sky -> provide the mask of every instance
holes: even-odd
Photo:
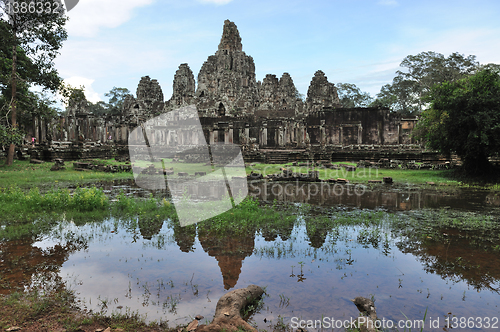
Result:
[[[188,63],[196,78],[201,67],[208,57],[216,52],[221,37],[224,20],[228,19],[236,24],[242,39],[243,51],[254,58],[257,80],[262,80],[266,74],[274,74],[280,77],[285,71],[290,74],[299,92],[305,95],[316,70],[323,70],[331,83],[352,83],[374,97],[383,85],[391,83],[401,62],[406,56],[428,51],[438,52],[446,56],[456,52],[466,55],[475,55],[481,64],[494,63],[500,64],[500,0],[453,1],[443,0],[266,0],[81,0],[68,14],[70,20],[67,24],[68,38],[54,63],[64,81],[76,87],[83,85],[88,101],[109,101],[105,94],[115,87],[127,88],[135,95],[141,77],[148,76],[159,81],[166,100],[170,99],[174,74],[181,63]]]

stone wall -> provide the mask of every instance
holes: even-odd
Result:
[[[322,155],[331,159],[334,152],[350,146],[363,147],[364,154],[372,152],[374,145],[381,152],[385,146],[396,146],[413,143],[411,135],[416,119],[408,118],[402,119],[385,108],[341,108],[336,88],[321,70],[316,71],[311,81],[305,102],[301,99],[290,74],[285,73],[279,78],[273,74],[267,74],[261,82],[256,80],[254,59],[244,52],[241,38],[235,24],[227,19],[223,27],[223,33],[217,51],[206,60],[199,73],[197,86],[193,74],[187,63],[181,64],[175,74],[173,81],[173,94],[166,102],[159,81],[146,76],[141,78],[135,96],[130,95],[125,98],[120,116],[97,117],[89,112],[86,101],[71,103],[66,115],[50,123],[37,122],[35,134],[40,142],[47,142],[46,146],[52,146],[51,141],[73,142],[73,147],[92,142],[98,145],[127,145],[129,134],[138,126],[145,123],[150,119],[188,105],[196,105],[206,143],[233,143],[241,146],[247,158],[255,160],[272,160],[267,155],[273,151],[309,151],[302,154],[306,160],[309,156]],[[159,133],[152,138],[156,141],[176,140],[175,134],[165,132],[168,124],[158,120],[146,130],[153,130]],[[258,150],[263,150],[265,154],[259,154]]]

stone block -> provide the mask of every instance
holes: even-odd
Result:
[[[392,177],[383,177],[383,182],[386,184],[392,184],[393,182],[393,181]]]

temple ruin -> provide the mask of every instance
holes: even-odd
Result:
[[[187,105],[196,105],[207,143],[233,143],[241,146],[246,161],[277,163],[295,160],[357,160],[362,159],[377,160],[383,157],[420,161],[436,159],[436,154],[423,151],[422,145],[416,144],[410,136],[416,120],[412,118],[404,119],[385,108],[341,108],[335,84],[329,82],[324,72],[318,70],[312,78],[305,101],[301,99],[290,74],[285,73],[279,78],[273,74],[268,74],[260,81],[256,80],[254,59],[243,51],[242,40],[235,24],[227,19],[224,23],[222,37],[216,53],[208,57],[198,74],[197,85],[192,71],[187,64],[181,64],[174,76],[172,97],[165,102],[160,83],[148,76],[142,77],[137,88],[136,97],[127,95],[119,116],[97,117],[87,110],[86,101],[69,105],[66,115],[51,123],[35,122],[32,134],[42,143],[40,148],[33,150],[32,155],[40,159],[74,159],[92,157],[109,157],[127,153],[128,136],[138,125],[156,116]],[[161,134],[157,139],[167,139]]]

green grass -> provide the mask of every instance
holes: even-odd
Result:
[[[437,185],[443,184],[450,185],[461,185],[461,182],[453,178],[453,170],[404,170],[382,169],[378,169],[377,179],[381,180],[385,177],[392,177],[395,182],[406,183],[424,184],[427,182],[433,182]]]
[[[76,331],[82,331],[82,328],[95,330],[100,327],[103,331],[107,326],[113,329],[121,328],[126,331],[150,332],[155,331],[178,331],[173,328],[168,328],[166,322],[154,322],[147,324],[142,316],[135,312],[126,309],[124,313],[112,313],[109,317],[99,313],[84,313],[78,311],[74,292],[66,289],[64,286],[59,288],[42,294],[36,289],[31,289],[25,292],[15,292],[7,296],[0,296],[0,309],[2,313],[0,320],[0,328],[3,330],[13,326],[23,326],[23,330],[35,327],[39,329],[41,324],[47,326],[43,329],[54,330],[63,329],[69,332]]]
[[[353,172],[347,172],[344,167],[337,170],[333,170],[320,167],[305,167],[292,166],[292,163],[282,164],[257,164],[245,168],[248,175],[252,171],[267,175],[281,172],[281,168],[286,167],[297,173],[306,173],[310,170],[318,170],[320,179],[325,180],[330,179],[345,178],[354,183],[368,183],[368,180],[381,180],[385,177],[392,177],[395,184],[411,184],[424,185],[428,182],[433,182],[437,185],[448,185],[476,189],[483,189],[500,190],[500,183],[489,184],[464,182],[455,176],[454,170],[415,170],[358,168]],[[18,186],[25,189],[38,186],[43,190],[56,187],[66,187],[70,185],[84,185],[97,182],[120,180],[133,180],[132,172],[108,173],[97,171],[81,172],[73,170],[73,162],[67,161],[65,170],[52,172],[50,169],[54,163],[48,162],[39,165],[31,164],[27,161],[21,161],[15,160],[13,166],[0,166],[0,188],[7,188],[13,186]],[[206,171],[208,175],[213,171],[212,167],[199,163],[172,163],[170,159],[163,165],[168,169],[173,168],[175,176],[180,172],[186,172],[191,175],[198,171]],[[112,160],[95,160],[104,165],[124,165],[125,163]],[[141,167],[146,167],[152,163],[146,162],[141,162],[136,164]],[[157,169],[163,169],[161,162],[153,163]],[[337,162],[337,164],[355,165],[355,163]]]
[[[402,235],[425,242],[448,242],[452,232],[454,239],[464,239],[475,244],[481,243],[480,247],[493,248],[497,245],[500,245],[500,224],[497,216],[491,215],[486,215],[475,212],[457,211],[444,209],[440,210],[423,209],[409,212],[405,218],[396,218],[392,224],[396,232]]]
[[[26,193],[17,188],[0,189],[0,213],[3,217],[0,223],[0,239],[17,239],[29,236],[33,238],[40,238],[63,220],[70,220],[77,225],[100,222],[111,217],[130,222],[130,227],[135,229],[134,223],[141,222],[143,226],[151,225],[152,229],[165,221],[178,225],[178,219],[173,205],[164,198],[155,198],[151,196],[145,200],[127,196],[122,193],[118,195],[116,200],[110,201],[100,188],[77,188],[73,193],[66,189],[58,189],[42,194],[35,188]],[[317,214],[312,206],[279,205],[277,204],[262,206],[255,198],[248,196],[242,202],[232,209],[198,224],[199,230],[209,232],[214,236],[229,234],[245,234],[259,230],[272,233],[287,229],[292,229],[297,221],[297,215],[302,215],[311,232],[333,228],[340,225],[378,225],[385,216],[381,211],[375,212],[364,211]]]
[[[109,181],[127,179],[133,179],[133,174],[130,172],[109,173],[94,171],[82,172],[73,170],[73,162],[69,161],[65,162],[66,170],[56,171],[49,171],[54,164],[53,162],[48,162],[41,164],[31,164],[27,161],[14,160],[13,166],[0,166],[0,188],[6,188],[16,186],[23,188],[30,188],[35,186],[54,187],[65,187],[72,185],[84,184],[99,181]],[[118,162],[112,161],[105,161],[106,163],[115,164]],[[124,163],[118,163],[123,165]]]
[[[136,166],[143,167],[147,167],[152,164],[158,169],[163,169],[164,166],[167,169],[173,168],[174,173],[176,174],[179,172],[186,172],[192,175],[196,172],[204,171],[208,173],[212,172],[213,170],[212,166],[208,165],[208,166],[204,163],[192,163],[176,162],[172,162],[172,159],[167,159],[163,162],[152,162],[142,161],[133,163]]]
[[[140,221],[149,222],[155,222],[177,218],[173,205],[164,199],[158,199],[151,197],[144,199],[138,199],[119,194],[116,201],[111,202],[101,189],[94,188],[78,188],[72,193],[66,189],[59,189],[50,191],[41,195],[37,188],[30,190],[27,194],[18,188],[0,189],[0,213],[2,217],[0,224],[0,239],[18,239],[28,236],[35,238],[39,238],[46,234],[62,220],[71,220],[77,225],[89,222],[99,222],[112,216],[127,219],[138,216]]]
[[[116,200],[112,201],[103,193],[102,189],[92,188],[77,188],[73,193],[66,189],[58,189],[42,194],[35,188],[26,193],[18,188],[0,189],[0,213],[3,217],[0,223],[0,239],[17,239],[28,236],[35,238],[39,238],[46,234],[62,220],[71,220],[78,225],[90,222],[99,222],[110,217],[114,217],[124,220],[128,220],[154,226],[166,220],[174,223],[178,223],[177,215],[173,205],[164,198],[153,198],[141,199],[127,196],[122,193],[118,195]],[[240,233],[263,226],[282,227],[286,225],[293,225],[296,219],[292,212],[285,209],[276,210],[272,207],[262,207],[253,197],[248,197],[238,205],[229,211],[203,222],[200,227],[215,234]]]
[[[405,183],[426,184],[426,182],[434,182],[435,184],[458,185],[462,183],[453,177],[453,170],[414,170],[392,169],[383,169],[357,168],[355,172],[349,171],[348,173],[344,167],[337,170],[327,169],[323,167],[304,167],[294,166],[290,163],[284,164],[257,164],[247,168],[247,175],[252,171],[263,174],[264,176],[281,172],[281,168],[285,167],[297,173],[306,173],[310,170],[318,170],[320,179],[325,180],[330,179],[345,178],[352,182],[361,183],[368,183],[368,180],[383,180],[383,177],[392,177],[395,183]],[[343,163],[339,162],[333,164],[342,164],[355,166],[355,163]]]
[[[198,224],[198,228],[203,231],[208,231],[214,236],[218,235],[222,236],[229,233],[234,235],[241,234],[247,234],[250,232],[254,232],[258,229],[265,228],[270,231],[286,227],[293,226],[297,218],[293,211],[286,208],[276,209],[271,206],[260,206],[258,201],[254,198],[248,195],[239,205],[232,209]]]

